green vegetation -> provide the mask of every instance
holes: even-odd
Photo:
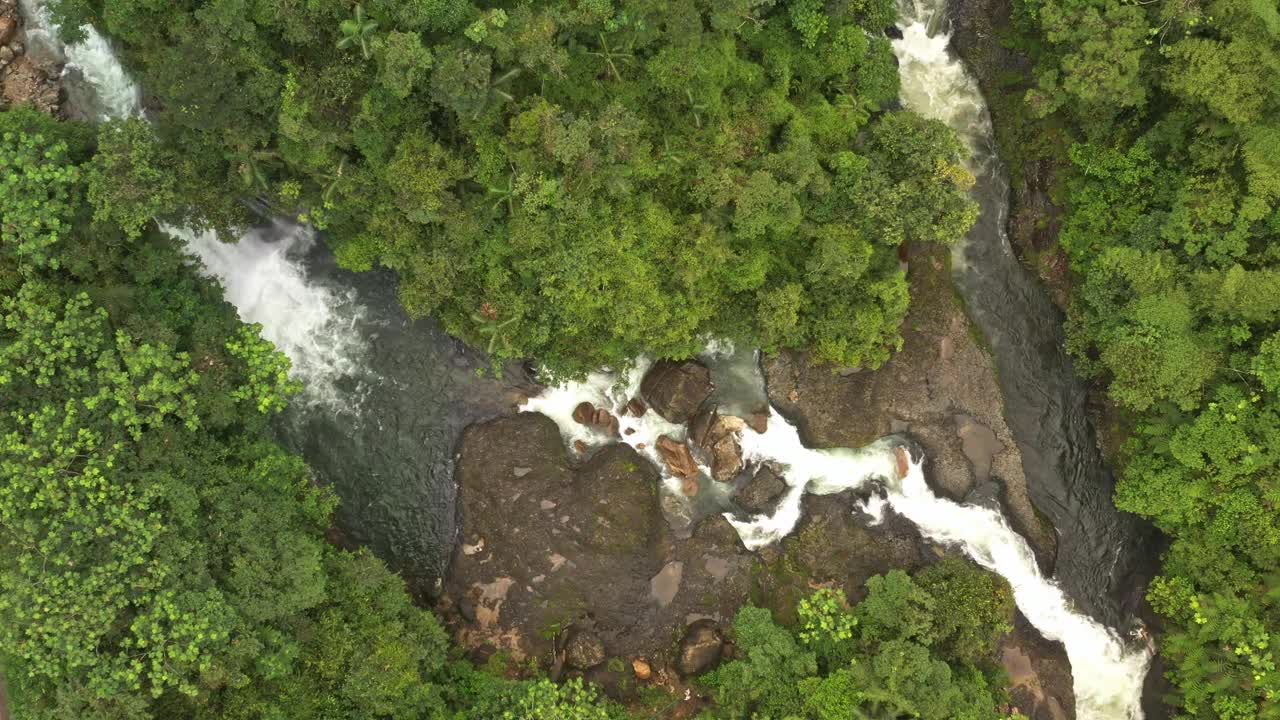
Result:
[[[1010,589],[1004,581],[963,561],[948,559],[912,578],[899,569],[869,580],[866,600],[849,609],[842,591],[822,589],[800,603],[798,610],[799,626],[795,633],[774,623],[769,610],[748,606],[740,610],[733,625],[740,658],[726,663],[706,678],[719,707],[706,716],[734,720],[758,717],[845,720],[851,718],[919,718],[923,720],[993,720],[1006,717],[999,709],[1001,672],[994,663],[996,639],[1010,630],[1014,610]]]
[[[266,424],[298,386],[288,379],[289,362],[221,300],[221,288],[195,274],[177,246],[145,217],[169,196],[141,189],[167,187],[154,161],[155,140],[139,122],[88,128],[21,109],[0,113],[0,444],[0,659],[16,716],[25,720],[187,718],[298,720],[368,718],[613,718],[619,711],[580,686],[503,680],[449,660],[445,634],[432,614],[412,606],[401,581],[367,553],[340,552],[323,541],[335,498],[313,484],[305,464],[270,441]],[[107,171],[119,182],[103,183],[97,177]]]
[[[1280,630],[1280,461],[1276,451],[1280,423],[1280,363],[1280,99],[1280,18],[1275,3],[1238,0],[1119,2],[1112,0],[1021,0],[1015,4],[1022,32],[1034,40],[1038,85],[1025,98],[1031,110],[1068,129],[1071,170],[1062,190],[1068,208],[1060,239],[1077,277],[1068,330],[1079,368],[1105,382],[1113,399],[1133,416],[1135,430],[1124,451],[1123,473],[1115,501],[1120,508],[1149,517],[1173,539],[1148,598],[1168,622],[1161,646],[1184,718],[1280,718],[1280,677],[1275,666]]]
[[[878,367],[901,342],[898,331],[909,298],[894,250],[905,241],[950,242],[971,225],[977,211],[964,192],[973,179],[960,165],[962,146],[948,128],[910,113],[884,109],[899,93],[894,58],[882,30],[895,16],[894,2],[600,0],[499,3],[318,0],[307,2],[126,3],[103,0],[63,0],[57,4],[67,29],[91,21],[121,42],[128,64],[156,100],[160,145],[136,147],[139,168],[122,168],[115,152],[135,140],[127,126],[99,165],[124,172],[131,182],[118,192],[139,200],[182,196],[185,219],[222,227],[242,216],[236,197],[248,193],[325,230],[342,263],[357,270],[383,264],[399,273],[401,301],[412,315],[436,315],[449,331],[503,358],[531,357],[560,374],[624,365],[639,352],[679,357],[699,351],[707,334],[740,338],[768,347],[812,348],[822,362]],[[130,229],[156,209],[136,201],[122,223]],[[149,170],[161,157],[172,174],[160,188]]]

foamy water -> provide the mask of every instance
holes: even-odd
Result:
[[[25,28],[28,45],[34,44],[65,58],[68,65],[80,71],[86,84],[92,87],[96,94],[95,115],[102,121],[118,118],[141,116],[141,94],[137,85],[117,60],[110,44],[94,27],[86,25],[81,28],[86,37],[83,41],[64,46],[58,37],[59,28],[53,20],[46,0],[21,0],[20,5],[26,21]]]
[[[244,234],[237,243],[223,243],[212,233],[164,226],[164,230],[184,243],[207,273],[221,282],[225,296],[245,322],[261,324],[261,333],[293,362],[293,375],[304,382],[303,401],[339,412],[358,410],[365,371],[362,366],[368,349],[360,326],[365,322],[365,309],[356,301],[354,290],[341,290],[310,280],[302,259],[316,239],[307,228],[280,223],[271,234],[261,230]]]
[[[747,548],[755,549],[779,542],[794,530],[802,516],[804,494],[825,495],[877,486],[884,489],[884,497],[875,494],[855,508],[879,522],[887,506],[914,523],[925,537],[963,552],[977,563],[1009,580],[1018,608],[1045,637],[1063,642],[1073,670],[1077,717],[1081,720],[1135,720],[1140,717],[1140,693],[1149,658],[1145,648],[1129,648],[1110,630],[1078,611],[1055,583],[1042,575],[1030,546],[996,510],[965,505],[935,496],[925,481],[923,459],[912,459],[906,477],[898,478],[896,451],[902,440],[890,436],[861,449],[815,449],[804,447],[797,428],[774,411],[763,434],[744,427],[739,441],[747,464],[770,463],[782,469],[787,488],[772,514],[745,516],[740,512],[724,513]],[[653,446],[659,434],[684,439],[686,428],[666,422],[651,410],[641,418],[620,417],[623,429],[631,427],[635,433],[615,438],[573,421],[572,412],[583,400],[616,412],[638,393],[639,381],[650,363],[641,361],[634,372],[622,377],[600,373],[583,382],[560,385],[529,401],[522,409],[544,413],[556,421],[568,445],[578,440],[593,448],[617,441],[639,447],[662,470],[665,494],[679,498],[681,483],[666,470]],[[763,393],[763,376],[753,359],[749,364],[726,370],[736,378],[753,377],[757,392]]]
[[[357,411],[363,391],[364,363],[367,347],[359,326],[366,314],[350,290],[342,291],[311,280],[303,260],[315,239],[309,229],[277,223],[272,229],[247,230],[236,243],[222,243],[215,234],[185,228],[162,226],[170,235],[182,241],[207,274],[222,282],[226,299],[234,305],[243,321],[262,325],[261,333],[291,360],[293,376],[304,382],[303,402],[338,412]],[[65,57],[95,90],[97,115],[100,120],[142,116],[139,88],[119,62],[110,43],[92,27],[84,26],[85,41],[63,46],[46,3],[39,0],[22,0],[28,38]]]

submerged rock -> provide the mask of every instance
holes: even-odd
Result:
[[[655,364],[647,373],[641,383],[641,395],[653,410],[670,422],[685,423],[691,419],[714,390],[709,369],[697,360],[678,361],[662,360]]]

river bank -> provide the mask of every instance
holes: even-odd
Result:
[[[19,105],[29,105],[50,115],[60,115],[62,101],[62,66],[60,58],[31,47],[25,29],[25,23],[17,0],[0,0],[0,110]]]
[[[988,103],[995,140],[1009,176],[1009,199],[1008,238],[1025,267],[1034,272],[1059,310],[1067,311],[1073,280],[1065,254],[1058,245],[1065,191],[1061,184],[1070,164],[1067,154],[1069,139],[1056,121],[1033,118],[1023,98],[1033,86],[1033,63],[1025,49],[1027,43],[1014,26],[1011,0],[956,0],[949,5],[948,19],[953,28],[953,47],[973,73]],[[1086,411],[1097,432],[1098,447],[1108,466],[1115,467],[1132,421],[1094,384],[1090,384]],[[1169,689],[1160,655],[1154,656],[1143,687],[1143,715],[1150,720],[1170,717],[1175,710],[1161,700]],[[1158,643],[1162,623],[1142,596],[1146,584],[1139,583],[1130,605],[1147,628],[1149,636]],[[1156,565],[1160,540],[1152,541],[1142,574],[1149,577]]]
[[[888,510],[882,523],[849,510],[855,493],[803,498],[800,525],[781,541],[751,553],[720,514],[709,514],[685,536],[664,522],[657,472],[650,462],[624,443],[581,454],[567,448],[555,425],[544,416],[527,413],[473,426],[463,435],[457,472],[462,512],[462,534],[439,607],[457,641],[476,660],[532,661],[562,677],[585,675],[624,700],[640,701],[645,687],[662,687],[678,695],[688,688],[697,703],[685,638],[708,631],[723,639],[736,609],[749,602],[771,609],[779,620],[793,620],[796,602],[817,586],[841,587],[853,602],[863,596],[866,579],[894,568],[918,569],[954,551],[925,540],[912,523]],[[1014,523],[1027,531],[1043,568],[1053,565],[1053,531],[1035,514],[1028,499],[1016,446],[1003,421],[993,365],[977,340],[950,285],[945,248],[912,245],[904,255],[914,299],[903,327],[905,348],[881,370],[839,374],[790,354],[765,361],[770,400],[800,426],[806,444],[816,447],[860,446],[890,431],[909,432],[930,458],[925,476],[947,498],[1003,503]],[[1070,664],[1060,643],[1046,641],[1022,619],[1000,648],[1017,706],[1028,716],[1053,720],[1075,717]],[[577,668],[569,658],[575,642],[601,648],[593,665]],[[783,490],[779,483],[760,492],[767,504]],[[652,674],[640,681],[632,665],[639,659]]]

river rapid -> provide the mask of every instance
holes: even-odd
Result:
[[[775,414],[764,433],[742,430],[744,458],[783,466],[789,490],[769,517],[726,513],[748,548],[775,542],[796,527],[804,494],[831,494],[852,488],[876,489],[857,509],[875,518],[890,509],[915,523],[927,538],[955,548],[1009,580],[1019,609],[1044,636],[1064,643],[1072,666],[1080,720],[1140,719],[1139,697],[1149,657],[1146,646],[1126,641],[1112,629],[1125,620],[1120,601],[1144,548],[1142,528],[1111,506],[1112,478],[1103,466],[1083,411],[1084,392],[1061,348],[1060,316],[1011,252],[1004,230],[1008,186],[993,147],[990,120],[976,83],[949,51],[943,0],[903,3],[896,42],[904,106],[955,127],[970,145],[982,217],[954,254],[955,281],[974,320],[990,343],[1006,398],[1007,420],[1018,442],[1033,499],[1059,531],[1057,579],[1043,577],[1030,548],[999,512],[938,498],[925,481],[927,460],[914,451],[906,475],[899,478],[894,452],[911,440],[893,436],[859,449],[814,450],[804,447],[794,426]],[[279,433],[342,498],[337,524],[351,542],[370,546],[411,578],[426,581],[443,573],[457,536],[453,448],[463,426],[509,410],[529,384],[520,366],[508,367],[500,380],[481,374],[488,361],[427,322],[409,320],[398,306],[392,278],[384,274],[343,272],[307,229],[278,221],[246,232],[234,245],[184,228],[168,228],[207,273],[220,280],[243,319],[262,324],[264,335],[287,353],[308,389],[280,423]],[[62,48],[40,0],[22,0],[30,37],[64,56],[82,84],[84,115],[100,119],[141,115],[140,94],[104,39],[89,27],[87,41]],[[584,400],[617,410],[634,394],[645,360],[627,377],[597,374],[587,381],[549,389],[523,406],[556,419],[566,441],[605,442],[572,420],[573,407]],[[705,358],[727,393],[722,402],[766,397],[756,354],[719,346]],[[683,434],[649,412],[623,440],[651,454],[658,434]],[[724,510],[727,499],[708,494],[687,515]],[[667,477],[665,491],[675,498],[679,485]]]

